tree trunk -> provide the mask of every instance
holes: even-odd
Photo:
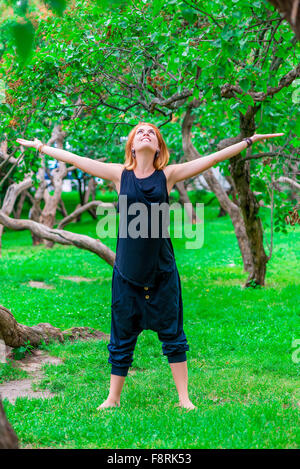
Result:
[[[239,206],[242,212],[252,258],[254,262],[245,286],[265,285],[266,266],[271,254],[272,248],[268,257],[266,254],[263,243],[263,229],[261,221],[258,215],[259,209],[259,205],[250,187],[250,162],[239,154],[230,159],[229,167],[238,195]],[[284,87],[290,86],[293,81],[300,75],[300,64],[296,68],[290,71],[280,79],[279,83],[277,88],[271,88],[270,93],[258,92],[250,92],[250,95],[255,96],[255,105],[249,106],[244,114],[240,113],[240,135],[234,138],[225,139],[217,145],[218,151],[240,141],[245,137],[251,136],[255,134],[256,127],[255,122],[255,115],[261,107],[261,101],[263,101],[269,96],[273,97],[275,93]],[[224,98],[230,98],[235,95],[232,92],[232,85],[226,83],[221,90],[221,96]],[[275,58],[270,69],[274,72],[278,69],[282,61]],[[285,1],[280,3],[291,6],[291,2]],[[252,149],[248,147],[247,156]],[[292,41],[293,44],[297,42],[294,37]],[[292,6],[297,6],[295,0]]]
[[[47,189],[45,189],[44,194],[45,205],[42,211],[40,218],[40,223],[50,228],[54,226],[56,217],[56,213],[58,205],[61,199],[63,180],[66,175],[67,171],[66,163],[59,161],[59,168],[53,169],[53,178],[54,194],[51,196]],[[56,143],[56,147],[63,150],[63,141],[66,135],[66,133],[62,131],[60,125],[56,125],[53,131],[53,137]],[[47,247],[52,247],[54,243],[48,239],[44,241]]]
[[[76,214],[78,210],[79,214],[77,215],[76,216],[75,222],[78,223],[80,223],[81,219],[81,215],[80,208],[83,206],[80,204],[81,203],[77,204],[75,208],[75,210]]]
[[[40,182],[38,187],[34,195],[34,200],[31,208],[29,212],[29,219],[35,222],[39,222],[41,214],[41,210],[40,206],[43,199],[43,196],[47,186],[47,182],[45,179],[45,158],[43,155],[42,160],[42,164],[41,168],[39,168],[37,177]],[[38,237],[33,233],[31,231],[32,241],[34,246],[42,243],[42,239]],[[54,141],[51,137],[47,144],[48,146]]]
[[[76,327],[63,331],[55,327],[48,323],[41,323],[35,326],[30,327],[17,323],[12,313],[8,309],[1,305],[0,306],[0,334],[6,346],[17,348],[25,345],[29,341],[31,346],[35,347],[39,346],[42,342],[48,343],[53,340],[57,340],[62,343],[68,338],[73,340],[83,338],[104,338],[108,335],[89,327]]]
[[[218,218],[223,217],[227,215],[227,213],[223,207],[221,205],[220,208],[219,212],[217,216]]]
[[[188,194],[183,181],[179,181],[175,185],[179,193],[179,201],[184,207],[191,223],[194,224],[201,222],[201,220],[197,217],[196,212],[191,202],[190,201]]]
[[[84,195],[84,205],[86,205],[88,203],[90,195],[92,196],[92,201],[96,200],[95,199],[95,191],[97,184],[94,178],[92,177],[91,177],[88,183],[88,185]],[[92,217],[93,219],[97,219],[96,210],[95,208],[89,208],[88,211]]]
[[[0,396],[0,449],[17,449],[19,448],[17,435],[15,433],[13,429],[8,421],[4,411],[3,405]]]
[[[69,171],[75,169],[75,167],[67,167],[66,163],[59,161],[59,167],[53,171],[52,182],[54,189],[54,193],[51,197],[47,189],[44,192],[45,205],[39,220],[42,224],[52,228],[55,223],[57,207],[61,200],[63,180],[67,175]],[[63,143],[66,136],[66,132],[62,131],[61,125],[56,125],[53,130],[51,140],[55,142],[58,149],[63,149]],[[81,95],[79,95],[74,111],[71,118],[72,119],[79,117],[83,110]],[[53,242],[47,238],[44,243],[49,247],[53,247]]]
[[[27,194],[26,196],[26,191],[25,190],[24,192],[22,192],[19,198],[16,209],[13,211],[14,217],[15,218],[19,219],[21,216],[23,208]]]
[[[283,16],[290,24],[292,28],[295,33],[297,39],[300,40],[300,9],[299,0],[268,0],[279,12],[283,14]]]
[[[241,253],[243,261],[244,269],[247,273],[253,271],[253,261],[242,214],[239,207],[233,202],[229,198],[226,192],[215,177],[212,170],[210,169],[203,172],[202,175],[210,189],[216,196],[221,206],[229,215],[233,224],[235,233]],[[194,119],[194,117],[191,113],[193,108],[199,106],[200,102],[197,100],[193,100],[188,107],[182,125],[182,134],[183,148],[186,159],[189,161],[201,157],[191,141],[191,130]]]
[[[3,202],[1,210],[5,215],[10,215],[14,207],[17,198],[19,194],[28,189],[32,185],[32,181],[31,176],[25,178],[22,182],[13,184],[9,186],[6,192]],[[3,225],[0,224],[0,256],[1,258],[2,245]]]
[[[93,184],[91,188],[91,192],[92,200],[95,200],[96,199],[96,195],[97,185],[98,185],[94,178],[93,179]]]
[[[228,195],[231,195],[232,197],[232,201],[235,205],[239,206],[238,200],[237,197],[237,193],[235,185],[233,179],[230,175],[226,175],[225,177],[229,184],[230,184],[231,188]]]
[[[242,257],[243,260],[244,270],[249,273],[253,271],[253,260],[246,231],[246,229],[242,214],[239,206],[232,202],[216,178],[215,178],[211,169],[210,169],[202,173],[206,181],[212,192],[214,192],[219,201],[220,204],[229,215],[233,224],[234,230]]]
[[[266,267],[268,259],[264,249],[263,240],[263,230],[261,220],[258,215],[259,209],[259,205],[250,187],[250,161],[242,158],[241,153],[230,159],[229,167],[239,198],[239,205],[242,212],[253,263],[245,286],[254,286],[259,285],[263,286],[265,283]],[[257,106],[249,106],[245,114],[240,114],[240,126],[241,134],[237,138],[239,142],[243,137],[254,135],[255,131],[255,122],[254,117],[261,106]],[[218,146],[220,149],[232,144],[232,139],[224,139]],[[252,150],[250,146],[247,153]]]
[[[65,205],[62,198],[61,198],[59,203],[60,209],[61,207],[61,212],[63,216],[63,217],[67,217],[68,215]]]
[[[82,192],[82,184],[83,186],[83,190],[85,186],[84,179],[78,175],[77,171],[75,172],[76,176],[76,179],[78,183],[78,191],[80,203],[80,205],[83,205],[84,203],[84,189]]]
[[[226,195],[229,197],[232,193],[233,200],[235,197],[235,201],[236,200],[233,186],[231,184],[228,177],[226,177],[226,179],[230,184],[230,188],[226,189]],[[217,217],[222,217],[227,215],[227,211],[220,205],[220,209],[218,214]]]
[[[250,164],[249,160],[243,161],[241,157],[235,156],[230,161],[230,170],[236,186],[239,196],[240,205],[243,215],[248,239],[253,261],[253,267],[249,274],[246,284],[248,286],[264,285],[265,283],[266,266],[268,259],[264,249],[263,240],[263,232],[261,220],[258,215],[259,205],[253,193],[250,188]]]

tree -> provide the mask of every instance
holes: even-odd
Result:
[[[273,206],[275,229],[284,229],[287,212],[294,208],[295,199],[285,199],[285,193],[278,191],[277,176],[291,177],[290,165],[298,158],[299,128],[296,118],[292,86],[299,76],[299,50],[289,26],[278,13],[267,8],[265,2],[214,2],[213,12],[208,2],[202,2],[200,7],[193,1],[144,3],[140,1],[115,8],[103,16],[94,2],[78,3],[64,13],[64,22],[46,16],[37,25],[35,51],[32,62],[26,68],[13,70],[13,54],[5,54],[5,70],[12,70],[7,94],[6,115],[2,120],[11,146],[10,155],[20,158],[19,150],[13,147],[14,136],[34,135],[45,141],[50,138],[49,129],[53,129],[59,115],[61,131],[66,133],[65,141],[74,152],[91,155],[100,148],[114,161],[121,161],[123,150],[120,141],[139,120],[154,121],[162,128],[172,156],[171,161],[196,157],[234,143],[254,133],[285,132],[287,138],[284,145],[266,143],[256,146],[257,154],[240,155],[219,165],[232,184],[232,192],[235,203],[221,189],[210,171],[204,175],[210,187],[215,193],[222,207],[231,215],[246,270],[250,273],[246,285],[264,285],[266,266],[272,252],[272,238],[268,255],[265,251],[262,220],[259,215],[260,203]],[[30,169],[38,170],[33,154],[26,153],[23,167],[18,164],[14,171],[14,178],[20,178]],[[184,201],[187,196],[184,186],[178,187]],[[81,110],[80,115],[74,118],[74,109]],[[102,156],[100,152],[92,157]],[[281,104],[284,97],[285,107]]]
[[[298,0],[269,0],[270,2],[279,12],[283,13],[284,18],[289,22],[295,34],[298,41],[300,38],[300,9]]]
[[[18,444],[18,439],[13,429],[8,421],[6,416],[4,410],[1,398],[0,396],[0,449],[18,449],[19,445]]]

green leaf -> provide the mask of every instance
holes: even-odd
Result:
[[[300,138],[295,138],[290,141],[290,142],[295,148],[299,148],[300,144]]]
[[[28,0],[19,0],[14,6],[15,11],[19,10],[22,15],[25,15],[26,12],[28,7]]]
[[[21,59],[25,61],[29,56],[31,52],[33,44],[35,31],[30,21],[24,23],[20,23],[16,22],[12,24],[12,31],[15,42],[17,53]]]
[[[227,41],[229,41],[232,37],[234,34],[234,33],[230,25],[228,24],[226,24],[224,28],[223,27],[220,37],[221,35],[222,40]]]
[[[251,95],[247,94],[247,95],[241,97],[242,100],[244,105],[248,105],[252,106],[254,105],[254,101]]]
[[[183,18],[191,24],[195,22],[197,20],[197,16],[192,8],[186,8],[181,11]]]
[[[210,88],[206,94],[205,92],[205,99],[210,99],[213,93],[213,88]]]
[[[52,10],[56,12],[61,17],[66,7],[66,0],[47,0],[45,3],[49,5]]]
[[[275,56],[278,57],[284,58],[288,56],[288,54],[289,54],[287,49],[282,48],[280,49],[275,52]]]
[[[250,87],[250,81],[247,79],[241,79],[239,82],[240,87],[246,92],[247,92]]]
[[[162,7],[163,1],[161,0],[155,0],[152,2],[153,8],[153,15],[156,16],[160,11]]]
[[[199,99],[200,94],[200,90],[199,88],[195,88],[192,97],[191,95],[192,100],[194,98]]]
[[[114,7],[119,7],[125,5],[125,0],[95,0],[99,7],[102,7],[103,10]]]
[[[298,118],[296,122],[296,124],[295,131],[297,136],[300,137],[300,118]]]

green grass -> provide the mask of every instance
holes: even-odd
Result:
[[[4,364],[0,363],[0,384],[11,380],[27,378],[28,375],[25,371],[17,369],[12,366],[12,361],[7,359],[7,363]]]
[[[174,406],[178,399],[168,362],[162,354],[161,345],[155,332],[146,330],[140,335],[135,350],[133,367],[137,373],[127,376],[122,394],[120,408],[98,413],[95,408],[107,397],[110,378],[107,342],[99,341],[53,344],[46,347],[50,354],[62,358],[63,365],[45,365],[45,377],[40,385],[58,394],[51,400],[18,399],[14,406],[4,400],[6,412],[23,446],[71,448],[299,448],[299,364],[292,362],[292,341],[300,338],[299,321],[299,227],[289,229],[288,235],[275,233],[273,256],[267,267],[266,288],[242,289],[246,275],[243,271],[239,250],[229,217],[217,218],[218,207],[213,203],[205,207],[205,236],[203,248],[196,250],[185,250],[185,239],[173,239],[177,265],[181,277],[184,311],[184,328],[190,348],[187,354],[188,360],[190,397],[199,410],[187,412]],[[30,233],[5,231],[3,242],[3,255],[0,261],[0,302],[12,311],[19,322],[29,325],[45,322],[64,329],[74,326],[89,326],[110,333],[110,302],[112,269],[94,254],[76,248],[56,245],[50,250],[42,246],[32,247]],[[96,222],[86,213],[79,224],[68,225],[67,229],[96,237]],[[61,275],[92,277],[93,282],[75,283],[60,279]],[[54,286],[53,290],[34,289],[28,286],[29,280],[43,281]],[[0,367],[0,381],[16,377],[10,366]],[[70,199],[76,206],[76,200],[65,193],[65,201],[68,211]],[[105,239],[105,243],[115,250],[116,239]]]

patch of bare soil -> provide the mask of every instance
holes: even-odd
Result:
[[[48,289],[53,289],[56,288],[52,285],[47,285],[46,283],[38,281],[29,281],[28,285],[33,288]]]
[[[29,377],[25,379],[11,381],[0,384],[0,394],[3,399],[8,399],[13,405],[18,397],[26,397],[30,399],[38,398],[47,399],[54,397],[56,395],[47,390],[40,390],[34,391],[32,388],[32,383],[37,384],[42,379],[43,375],[42,366],[47,363],[57,365],[63,363],[59,358],[50,356],[46,352],[39,350],[34,350],[31,355],[27,355],[24,359],[13,363],[13,367],[26,371],[29,375]]]
[[[93,282],[99,280],[96,278],[89,278],[77,276],[61,276],[58,278],[71,281],[79,283],[82,282]]]
[[[103,340],[105,341],[110,340],[110,334],[107,334],[95,329],[93,329],[86,327],[74,327],[69,330],[67,330],[63,331],[65,337],[67,337],[71,340],[89,340],[93,339],[98,340]]]
[[[32,386],[33,380],[29,378],[30,379],[17,380],[4,383],[0,385],[0,394],[2,399],[8,399],[13,405],[18,397],[26,397],[30,399],[36,398],[40,398],[45,399],[54,397],[54,394],[49,391],[45,390],[41,391],[33,391]]]

